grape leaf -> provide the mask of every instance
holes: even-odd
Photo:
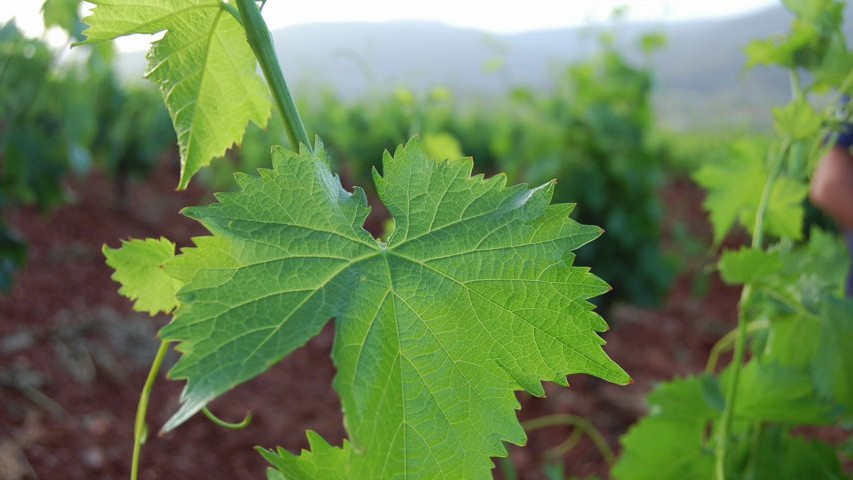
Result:
[[[713,471],[713,451],[706,437],[708,424],[721,414],[724,401],[716,379],[706,375],[675,380],[659,386],[648,396],[649,414],[633,427],[620,440],[623,448],[621,457],[612,470],[613,479],[621,480],[673,480],[710,478]]]
[[[622,385],[630,379],[605,353],[598,333],[608,327],[587,300],[610,289],[584,267],[572,266],[575,249],[599,236],[602,230],[570,220],[571,204],[550,205],[554,182],[535,188],[505,185],[506,176],[471,177],[472,159],[438,162],[427,157],[416,140],[383,158],[384,174],[373,173],[378,193],[397,223],[386,245],[361,228],[369,210],[363,189],[348,193],[330,172],[324,147],[319,143],[314,153],[273,150],[273,170],[260,170],[260,178],[238,174],[239,192],[218,194],[218,205],[185,209],[185,214],[200,221],[213,235],[168,263],[167,271],[177,267],[187,282],[178,295],[180,304],[172,322],[160,332],[164,341],[176,341],[182,356],[169,375],[187,381],[181,407],[164,428],[175,428],[217,396],[261,373],[317,334],[332,316],[337,320],[333,358],[338,370],[334,385],[341,397],[350,441],[341,448],[323,446],[322,451],[295,457],[284,451],[277,460],[302,477],[335,461],[347,467],[342,478],[386,478],[390,472],[405,472],[406,478],[489,478],[492,456],[507,455],[502,440],[522,445],[526,437],[516,418],[516,389],[544,396],[543,379],[567,386],[566,375],[585,372]]]
[[[68,32],[71,37],[78,41],[83,40],[84,36],[82,34],[83,26],[81,22],[79,12],[81,0],[45,0],[42,9],[44,23],[46,27],[58,26]]]
[[[774,422],[794,424],[822,425],[831,423],[834,418],[831,404],[817,396],[812,380],[806,371],[797,368],[752,361],[741,368],[735,416],[754,422]],[[727,386],[729,382],[727,369],[721,379],[721,384]]]
[[[754,473],[752,478],[759,480],[790,480],[813,479],[840,480],[849,478],[845,473],[834,449],[819,441],[795,437],[777,427],[769,426],[759,431],[760,439],[754,443],[757,449],[754,458]]]
[[[766,361],[785,366],[807,368],[812,364],[813,358],[819,346],[820,329],[815,327],[814,318],[798,312],[780,312],[773,315],[768,332],[767,340],[764,352],[764,357]]]
[[[760,282],[772,277],[781,271],[784,266],[780,251],[764,251],[744,247],[738,251],[730,250],[725,251],[720,259],[719,266],[721,277],[728,284],[748,284]]]
[[[825,296],[838,296],[842,294],[849,267],[849,257],[846,247],[837,235],[824,232],[815,228],[811,230],[809,242],[804,245],[792,248],[788,242],[781,243],[766,251],[744,248],[737,251],[725,251],[719,263],[720,273],[725,282],[731,284],[750,284],[758,291],[784,303],[790,309],[811,311],[814,315],[819,313]]]
[[[837,298],[826,298],[823,303],[822,320],[819,343],[820,347],[816,352],[812,365],[816,384],[819,391],[845,407],[850,415],[853,411],[853,348],[853,323],[850,318],[853,313],[853,300]]]
[[[241,142],[249,120],[263,127],[269,116],[271,107],[266,87],[256,72],[256,61],[240,23],[223,8],[221,0],[91,0],[96,6],[84,20],[89,26],[84,32],[88,42],[108,40],[131,34],[151,34],[166,31],[164,37],[153,44],[148,56],[149,64],[147,76],[159,85],[177,133],[181,157],[180,189],[186,188],[192,176],[212,160],[223,155],[233,144]]]
[[[165,272],[161,265],[175,255],[175,245],[165,238],[123,241],[121,248],[113,249],[105,245],[102,250],[106,258],[106,263],[115,271],[111,278],[121,284],[119,293],[134,301],[134,310],[148,313],[152,316],[160,312],[169,313],[177,307],[176,293],[183,283]]]
[[[738,222],[747,228],[752,229],[756,212],[760,203],[763,190],[768,178],[768,172],[764,162],[766,155],[763,149],[747,143],[741,142],[732,149],[731,154],[717,163],[705,165],[694,176],[695,180],[709,192],[703,206],[710,213],[715,243],[719,244],[731,228]],[[802,205],[808,190],[807,186],[788,177],[782,177],[775,182],[768,204],[765,227],[769,233],[777,236],[795,239],[801,238],[804,213]]]
[[[773,110],[774,122],[774,127],[777,133],[780,137],[790,137],[796,140],[810,140],[819,136],[822,124],[822,117],[807,101],[802,99],[790,103],[783,107],[778,107]]]

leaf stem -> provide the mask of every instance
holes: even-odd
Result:
[[[747,317],[747,307],[751,300],[753,291],[752,286],[748,284],[743,288],[739,304],[739,314],[734,353],[724,409],[716,449],[715,476],[716,480],[725,480],[725,466],[734,414],[735,403],[737,399],[739,377],[745,354],[748,322]],[[782,170],[783,165],[790,146],[790,139],[786,138],[782,143],[772,163],[771,169],[764,187],[756,215],[752,236],[751,249],[762,249],[764,235],[764,225],[771,195],[776,182]]]
[[[212,423],[223,428],[231,430],[240,430],[250,426],[252,419],[252,414],[249,410],[240,422],[229,422],[221,419],[206,407],[202,407],[202,412]]]
[[[270,32],[262,17],[259,9],[254,0],[236,0],[248,42],[255,54],[272,93],[277,107],[283,118],[286,133],[294,149],[298,150],[302,144],[311,152],[312,147],[297,108],[286,83],[276,54]]]
[[[146,415],[151,391],[156,378],[169,347],[169,342],[161,342],[154,359],[139,398],[135,421],[134,432],[134,440],[130,479],[137,480],[138,476],[139,463],[141,451],[141,447],[144,442],[147,435]]]
[[[609,465],[613,465],[616,461],[616,457],[613,451],[604,438],[601,432],[590,422],[585,418],[573,415],[563,414],[557,414],[537,418],[521,423],[524,430],[528,432],[553,426],[571,426],[582,432],[587,434],[604,459]],[[556,448],[564,447],[567,443],[572,441],[574,434],[565,442]]]
[[[711,349],[705,372],[712,375],[715,371],[721,354],[733,348],[736,340],[738,330],[735,328],[722,337]],[[753,333],[768,328],[770,323],[766,320],[756,320],[748,323],[747,329],[747,333]]]

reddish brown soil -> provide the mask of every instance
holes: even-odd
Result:
[[[30,246],[28,263],[11,294],[0,299],[0,478],[81,479],[127,479],[136,399],[156,344],[152,335],[167,319],[151,319],[132,313],[129,303],[118,295],[100,251],[102,243],[117,246],[119,239],[163,235],[184,246],[204,229],[177,213],[181,206],[210,201],[209,195],[198,189],[177,193],[172,190],[178,173],[164,166],[146,183],[133,186],[129,211],[115,209],[111,182],[97,175],[68,184],[77,201],[46,215],[27,208],[10,213],[7,220],[25,236]],[[236,420],[250,409],[256,418],[250,427],[239,432],[225,431],[200,416],[163,438],[151,438],[143,451],[141,479],[263,479],[264,462],[251,447],[280,445],[293,451],[306,446],[304,430],[313,429],[335,444],[344,437],[339,401],[330,386],[334,369],[328,357],[333,337],[330,326],[322,334],[263,376],[236,389],[211,406],[222,418]],[[647,310],[617,304],[607,316],[613,327],[605,336],[608,352],[633,376],[635,383],[621,388],[589,377],[573,376],[571,390],[548,386],[546,399],[532,398],[520,393],[523,420],[559,412],[583,416],[600,429],[611,446],[618,450],[617,438],[644,413],[643,398],[656,382],[702,370],[711,345],[733,325],[738,290],[723,287],[714,275],[701,282],[705,249],[700,244],[699,260],[688,262],[661,310]],[[663,191],[668,210],[666,229],[670,233],[675,226],[706,240],[709,232],[700,206],[702,193],[687,180],[678,180]],[[527,449],[512,448],[512,458],[525,479],[540,479],[544,452],[564,439],[569,429],[557,427],[531,433]],[[563,461],[569,474],[606,476],[606,464],[590,442],[584,439]],[[154,390],[148,423],[154,431],[176,408],[182,385],[160,379]],[[677,253],[685,247],[673,235],[667,235],[663,247]],[[692,292],[704,284],[705,295],[698,297]]]

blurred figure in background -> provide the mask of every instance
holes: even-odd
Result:
[[[812,202],[835,220],[846,233],[848,248],[853,257],[853,156],[851,156],[851,146],[853,146],[853,123],[844,123],[837,133],[838,137],[830,151],[821,159],[811,184],[810,197]],[[847,297],[853,297],[853,270],[848,277],[846,288]],[[842,108],[850,108],[850,98],[845,98]],[[847,114],[842,118],[850,118]]]

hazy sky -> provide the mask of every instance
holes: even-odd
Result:
[[[272,29],[295,24],[328,21],[381,21],[412,19],[437,21],[456,26],[476,28],[501,33],[578,25],[588,21],[606,21],[614,7],[627,5],[629,19],[664,21],[727,16],[756,10],[780,2],[772,0],[527,0],[520,2],[487,2],[483,0],[433,0],[429,2],[392,0],[314,0],[310,2],[296,2],[292,0],[268,0],[263,14]],[[29,34],[38,35],[42,29],[39,11],[41,2],[34,0],[0,0],[0,23],[16,16],[18,24]],[[144,47],[138,40],[119,44],[123,50]]]

